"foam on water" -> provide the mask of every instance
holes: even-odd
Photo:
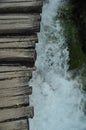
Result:
[[[68,66],[69,54],[66,42],[63,34],[63,30],[58,19],[54,18],[56,17],[58,8],[64,2],[61,0],[46,0],[44,3],[42,15],[41,30],[39,34],[38,33],[39,42],[36,47],[37,53],[37,59],[36,64],[37,70],[33,74],[33,78],[30,82],[29,84],[33,86],[33,94],[30,98],[31,105],[33,105],[35,109],[35,114],[34,119],[30,120],[31,130],[86,130],[86,118],[83,113],[82,108],[81,102],[83,98],[83,96],[80,91],[79,89],[79,85],[76,80],[68,80],[67,78],[68,74],[67,69],[68,71]]]

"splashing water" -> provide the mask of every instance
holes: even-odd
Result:
[[[33,119],[34,120],[30,120],[31,128],[31,130],[86,130],[86,122],[85,124],[86,119],[82,110],[81,103],[83,96],[80,91],[79,89],[79,85],[76,80],[72,80],[71,78],[70,82],[67,78],[68,74],[67,69],[68,71],[68,66],[69,54],[66,42],[63,34],[63,30],[58,19],[55,18],[57,14],[58,7],[62,4],[64,4],[64,2],[60,0],[46,0],[44,3],[42,16],[41,29],[40,33],[38,34],[39,42],[36,47],[37,53],[37,58],[36,65],[37,69],[36,72],[33,72],[33,78],[30,82],[29,84],[33,86],[33,95],[29,98],[32,98],[30,100],[32,104],[35,108],[35,115]]]

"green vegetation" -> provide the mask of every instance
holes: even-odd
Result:
[[[83,47],[82,42],[82,38],[79,32],[81,28],[81,26],[80,22],[79,22],[77,17],[76,16],[76,12],[75,14],[73,13],[75,8],[75,5],[74,5],[69,2],[63,6],[59,8],[58,14],[60,15],[56,16],[61,20],[61,25],[62,25],[64,29],[64,34],[66,39],[67,45],[68,43],[69,55],[69,59],[70,57],[69,64],[69,70],[72,70],[78,68],[84,64],[85,62],[85,55],[82,48]],[[84,21],[86,22],[85,19]],[[86,20],[86,17],[85,18]]]
[[[59,19],[62,27],[63,27],[64,31],[64,35],[66,40],[67,45],[68,43],[69,55],[69,71],[73,72],[73,78],[77,76],[78,75],[80,77],[79,82],[82,83],[82,89],[85,93],[86,91],[86,1],[85,3],[80,0],[69,0],[65,2],[65,4],[60,7],[59,8],[59,9],[57,13],[56,19]]]
[[[69,70],[74,69],[81,66],[85,61],[85,57],[83,51],[82,52],[82,47],[79,36],[77,30],[76,26],[72,23],[70,21],[69,23],[65,21],[62,21],[62,25],[64,28],[64,33],[66,38],[67,44],[68,42],[69,54],[69,59],[70,57],[69,63],[70,67],[69,65]]]

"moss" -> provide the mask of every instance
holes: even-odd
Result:
[[[77,68],[83,65],[85,61],[85,57],[84,53],[82,49],[82,41],[79,31],[79,23],[76,23],[76,21],[75,17],[73,13],[74,7],[75,9],[74,5],[73,5],[68,2],[68,3],[63,6],[59,8],[58,14],[60,15],[56,16],[60,19],[62,27],[64,28],[64,34],[66,41],[68,45],[69,53],[69,59],[70,57],[69,64],[69,70],[72,70]]]
[[[69,59],[70,57],[69,64],[69,69],[74,69],[81,66],[85,61],[85,57],[83,51],[82,52],[82,47],[79,36],[77,30],[76,26],[71,22],[67,22],[64,20],[61,22],[63,27],[64,27],[64,33],[66,38],[67,44],[68,42],[69,54]]]
[[[82,89],[85,93],[86,91],[86,64],[84,64],[80,70],[80,75],[79,73],[80,77],[80,80],[82,84]]]

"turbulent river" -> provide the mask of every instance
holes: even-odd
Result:
[[[83,95],[79,89],[80,85],[77,81],[77,80],[72,79],[70,75],[67,71],[69,66],[68,67],[69,55],[68,49],[63,33],[63,28],[61,27],[59,19],[56,19],[57,12],[58,8],[61,4],[64,4],[62,0],[46,0],[44,1],[43,10],[41,16],[42,17],[40,34],[39,32],[38,36],[39,42],[36,46],[37,55],[36,66],[37,68],[35,72],[33,72],[33,77],[29,83],[29,84],[33,86],[33,94],[30,98],[31,105],[33,105],[35,109],[35,114],[34,118],[30,121],[30,129],[33,130],[86,130],[86,118],[83,111],[82,105]]]

